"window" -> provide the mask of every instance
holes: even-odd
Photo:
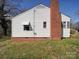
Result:
[[[63,28],[66,28],[66,22],[62,22],[62,24]]]
[[[68,20],[67,24],[67,28],[70,28],[70,22]]]
[[[32,31],[32,28],[30,23],[22,26],[24,26],[24,31]]]
[[[44,20],[43,24],[43,28],[46,28],[46,22]]]

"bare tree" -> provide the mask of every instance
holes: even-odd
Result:
[[[6,17],[10,17],[5,14],[11,14],[15,15],[19,13],[20,12],[22,11],[20,10],[19,10],[18,6],[20,6],[20,3],[18,3],[23,1],[21,0],[0,0],[0,25],[1,25],[5,36],[7,36],[7,32],[8,26],[7,22],[8,22],[6,19]],[[6,15],[6,16],[5,17],[5,15]]]

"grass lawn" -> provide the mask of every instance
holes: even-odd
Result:
[[[79,40],[77,39],[63,39],[65,40],[57,41],[47,40],[43,41],[39,41],[25,42],[13,42],[10,40],[8,40],[0,42],[0,59],[79,59]]]

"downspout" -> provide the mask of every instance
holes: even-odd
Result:
[[[35,38],[36,33],[35,30],[35,8],[34,10],[33,13],[34,11],[33,20],[33,30],[34,40]]]

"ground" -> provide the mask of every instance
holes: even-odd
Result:
[[[9,37],[5,37],[1,39],[0,38],[1,43],[0,41],[0,59],[79,59],[79,38],[66,38],[62,40],[59,41],[47,40],[34,41],[28,42],[30,41],[24,42],[13,42],[12,40],[8,40],[11,39]],[[7,40],[5,40],[6,38]]]

